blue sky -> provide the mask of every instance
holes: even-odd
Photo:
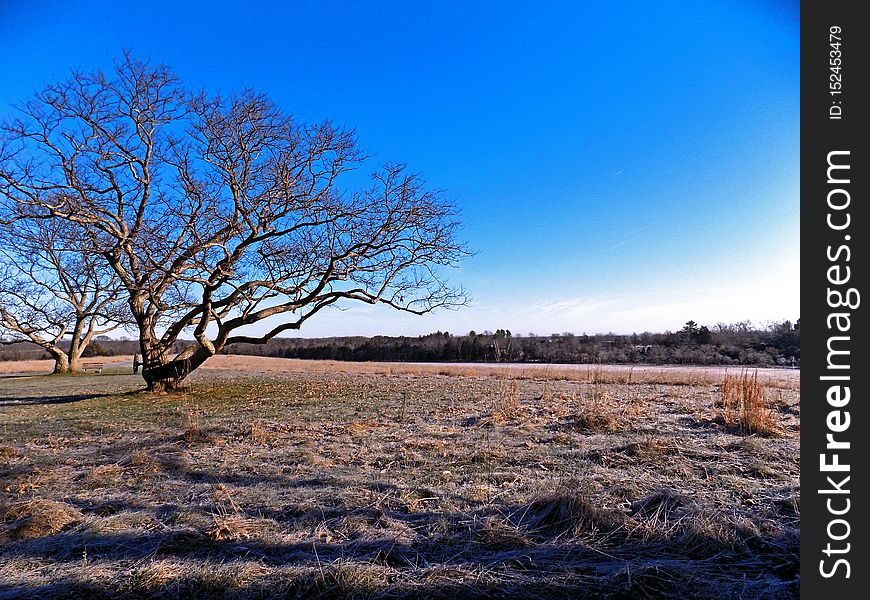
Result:
[[[446,192],[462,210],[463,236],[477,253],[449,276],[472,292],[473,302],[465,309],[417,317],[361,305],[325,314],[307,324],[302,336],[399,334],[508,328],[517,333],[662,331],[679,329],[689,318],[701,323],[797,319],[800,315],[799,280],[799,18],[797,2],[735,0],[720,2],[449,2],[263,2],[253,6],[236,2],[0,2],[0,113],[73,68],[106,68],[126,48],[139,57],[169,64],[190,85],[228,93],[247,86],[268,92],[280,106],[307,122],[329,119],[356,129],[362,146],[378,160],[401,161]]]

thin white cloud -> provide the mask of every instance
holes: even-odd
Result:
[[[527,306],[515,311],[517,315],[524,316],[535,315],[548,316],[559,315],[565,317],[575,317],[588,314],[599,310],[605,307],[615,304],[618,300],[604,300],[582,297],[539,303]]]

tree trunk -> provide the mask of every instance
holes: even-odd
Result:
[[[194,370],[203,364],[212,354],[204,348],[199,348],[190,357],[163,362],[159,359],[150,361],[143,345],[143,368],[142,375],[146,382],[148,391],[169,391],[179,389],[185,378]]]
[[[142,375],[148,391],[169,391],[179,389],[187,376],[220,349],[223,344],[209,348],[200,345],[194,349],[190,348],[171,359],[170,349],[161,344],[155,330],[156,320],[144,313],[142,298],[133,298],[130,303],[131,308],[136,318],[140,336],[140,348],[142,360]]]
[[[81,369],[81,358],[84,348],[79,337],[80,323],[77,324],[70,341],[70,346],[67,352],[70,372],[79,372]]]
[[[71,372],[71,365],[68,357],[62,350],[49,350],[50,353],[55,361],[55,364],[53,372],[55,374]]]

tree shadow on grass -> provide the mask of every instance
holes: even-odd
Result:
[[[40,405],[65,404],[118,395],[113,393],[95,393],[91,394],[75,394],[52,396],[9,396],[0,398],[0,407]]]

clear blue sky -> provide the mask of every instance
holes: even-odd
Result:
[[[501,2],[72,2],[0,0],[0,114],[51,80],[65,77],[71,68],[108,68],[125,47],[137,56],[169,64],[188,85],[227,92],[249,86],[268,92],[281,106],[306,122],[327,119],[356,128],[363,147],[380,160],[404,161],[461,206],[465,238],[478,253],[450,276],[474,295],[470,307],[420,318],[365,306],[326,314],[306,325],[305,336],[399,334],[508,328],[517,333],[662,331],[679,329],[688,319],[712,326],[718,322],[796,320],[799,316],[799,14],[798,1],[606,2]]]

